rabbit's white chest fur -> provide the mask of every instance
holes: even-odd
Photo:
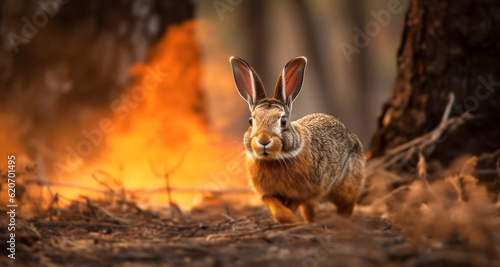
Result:
[[[310,155],[306,149],[294,158],[280,161],[276,160],[272,161],[260,160],[252,158],[247,158],[247,165],[252,186],[257,193],[264,195],[278,196],[289,199],[294,199],[298,200],[318,197],[324,193],[322,186],[316,183],[313,176]]]

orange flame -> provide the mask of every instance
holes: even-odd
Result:
[[[231,111],[226,116],[236,118],[245,109],[244,105],[238,107],[234,104],[236,97],[227,59],[229,56],[221,52],[219,56],[225,60],[209,61],[203,64],[196,30],[202,27],[204,31],[209,30],[208,25],[200,25],[193,20],[180,25],[170,26],[165,35],[149,53],[149,62],[145,64],[138,64],[130,68],[132,82],[120,97],[110,104],[112,115],[101,118],[98,123],[99,127],[86,132],[85,149],[96,153],[74,157],[70,165],[56,164],[56,169],[65,175],[58,175],[59,182],[68,182],[88,187],[105,189],[102,182],[114,186],[118,184],[131,191],[141,191],[137,195],[147,198],[150,203],[167,203],[165,175],[169,177],[170,185],[174,188],[222,189],[229,187],[247,187],[243,162],[244,156],[240,137],[230,138],[221,133],[211,133],[210,129],[220,129],[226,127],[232,119],[224,117],[210,117],[207,97],[203,85],[216,89],[215,96],[224,100],[215,103],[227,106],[218,110]],[[197,193],[179,193],[174,190],[171,199],[184,207],[200,204],[203,194]],[[54,186],[51,191],[57,192],[63,197],[73,199],[81,195],[94,196],[91,192],[76,188]],[[203,78],[203,72],[208,73],[209,77]]]

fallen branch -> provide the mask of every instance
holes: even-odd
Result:
[[[493,152],[489,153],[485,153],[481,154],[478,158],[478,162],[493,161],[494,164],[499,158],[500,160],[500,149],[498,149]]]
[[[295,223],[295,224],[273,225],[267,226],[269,227],[253,230],[247,231],[239,233],[229,233],[215,234],[211,234],[206,237],[206,241],[210,241],[214,239],[227,238],[232,238],[246,236],[255,234],[259,233],[263,233],[270,230],[283,229],[293,228],[298,227],[302,229],[304,227],[304,223]],[[310,227],[309,225],[305,225],[305,227]]]
[[[216,189],[201,187],[170,187],[170,190],[173,191],[187,193],[203,193],[226,194],[245,194],[254,192],[247,188],[220,188]],[[69,187],[76,188],[84,190],[92,191],[108,195],[114,194],[108,190],[104,190],[86,186],[76,184],[67,182],[53,181],[44,181],[39,179],[33,178],[35,179],[24,179],[24,183],[28,184],[47,185],[63,187]],[[126,190],[127,192],[134,193],[165,193],[165,187],[153,187],[151,188],[143,188],[130,190]]]
[[[423,151],[424,148],[437,141],[444,131],[454,128],[461,125],[473,117],[469,112],[465,112],[460,116],[449,119],[450,112],[454,99],[453,93],[450,93],[450,99],[446,107],[442,117],[441,122],[436,128],[420,137],[414,139],[393,149],[387,151],[387,152],[383,157],[374,159],[368,162],[367,167],[367,176],[371,176],[379,169],[386,169],[409,154],[410,154],[416,151]]]
[[[25,179],[23,180],[25,184],[35,184],[41,186],[45,186],[49,185],[53,186],[68,187],[76,188],[84,190],[92,191],[97,192],[104,194],[111,195],[112,193],[107,190],[103,190],[90,187],[67,182],[55,181],[51,181],[39,179],[34,178],[36,179]]]
[[[93,228],[97,227],[108,228],[127,228],[136,227],[138,226],[131,225],[113,224],[109,223],[93,222],[86,222],[60,221],[39,221],[32,223],[36,228],[46,227],[50,228],[61,227],[67,227],[74,228],[78,227],[87,228]]]
[[[214,189],[199,187],[171,187],[170,190],[172,191],[190,193],[196,192],[202,193],[225,194],[242,194],[253,193],[253,191],[248,188],[224,188]],[[129,192],[134,193],[140,193],[144,192],[151,193],[160,193],[165,192],[165,188],[158,188],[154,187],[156,188],[147,188],[130,190]]]
[[[409,186],[405,185],[407,186],[402,186],[392,191],[383,197],[381,200],[383,203],[387,201],[390,198],[401,192],[405,191],[409,191],[411,188],[411,186]]]

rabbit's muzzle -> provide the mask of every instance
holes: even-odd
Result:
[[[277,157],[280,152],[282,147],[281,140],[266,133],[262,133],[257,135],[252,138],[251,146],[255,156],[259,158],[264,158],[271,159]]]

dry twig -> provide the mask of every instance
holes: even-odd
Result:
[[[110,195],[114,195],[115,193],[115,192],[112,187],[108,185],[108,184],[97,178],[97,177],[93,172],[91,175],[93,179],[101,185],[107,188],[108,188],[108,189],[110,193]]]
[[[122,224],[128,224],[128,221],[125,220],[117,217],[107,210],[102,207],[99,206],[94,203],[93,202],[90,198],[86,197],[84,197],[88,206],[90,211],[95,215],[95,212],[98,211],[100,212],[112,220]]]

